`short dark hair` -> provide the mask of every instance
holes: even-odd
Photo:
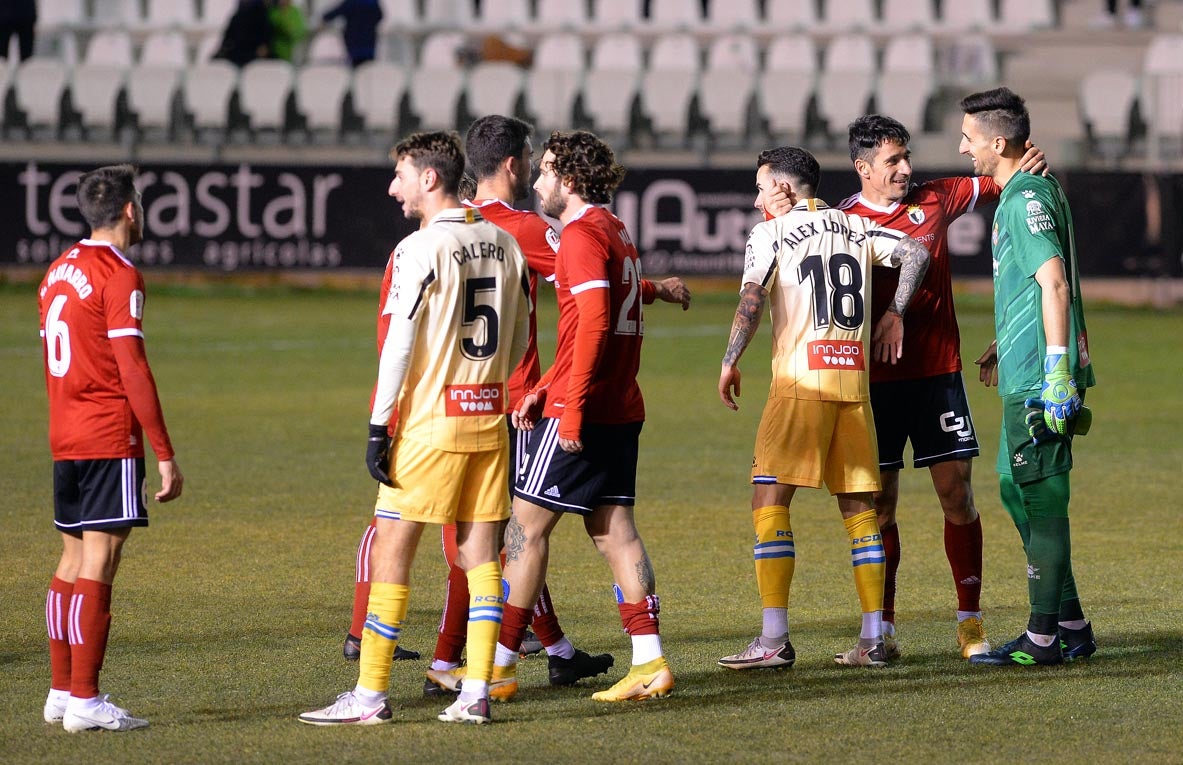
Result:
[[[962,99],[960,105],[964,112],[975,116],[985,129],[994,135],[1002,136],[1010,143],[1024,145],[1030,135],[1030,116],[1023,99],[1005,86],[996,89],[972,94]]]
[[[611,202],[613,194],[625,176],[625,169],[616,163],[613,151],[605,142],[589,131],[577,130],[570,132],[553,131],[542,150],[554,153],[554,170],[561,180],[571,180],[573,192],[585,201],[597,204],[606,204]]]
[[[886,143],[890,143],[907,146],[910,141],[910,134],[903,124],[892,118],[881,115],[865,115],[852,122],[848,129],[848,141],[851,160],[861,159],[870,162],[878,148]]]
[[[534,131],[533,126],[519,119],[500,115],[488,115],[479,119],[472,124],[467,133],[465,144],[469,172],[479,181],[493,176],[502,162],[508,158],[521,156],[530,137]]]
[[[781,179],[792,179],[802,192],[807,189],[810,194],[817,194],[820,177],[820,166],[815,157],[807,151],[799,147],[785,146],[762,151],[757,160],[757,169],[767,165],[774,177]]]
[[[453,195],[458,193],[459,183],[465,167],[465,162],[458,133],[454,131],[415,132],[397,143],[390,155],[396,162],[404,156],[410,157],[412,163],[420,173],[429,168],[436,172],[446,193]]]
[[[84,219],[92,230],[113,226],[118,222],[126,205],[135,201],[137,197],[135,182],[137,168],[128,163],[101,167],[80,176],[77,186],[77,197],[80,211]]]

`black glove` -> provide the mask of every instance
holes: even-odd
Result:
[[[370,424],[366,455],[366,466],[371,476],[376,480],[388,486],[393,485],[386,471],[391,440],[385,425]]]

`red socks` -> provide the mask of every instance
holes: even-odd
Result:
[[[499,644],[515,651],[520,650],[524,635],[533,615],[533,609],[525,609],[506,603],[504,606],[502,623],[498,640]]]
[[[983,538],[980,517],[970,524],[956,525],[946,521],[944,527],[944,542],[958,597],[958,611],[980,612],[981,579],[983,570]]]
[[[564,633],[560,626],[554,610],[548,586],[544,583],[539,599],[534,607],[533,614],[532,629],[543,646],[551,646],[563,639]]]
[[[629,636],[648,635],[659,635],[659,620],[660,602],[657,595],[649,595],[643,601],[636,603],[617,603],[624,629]]]
[[[75,584],[58,579],[55,575],[51,581],[46,600],[46,621],[48,634],[51,674],[51,689],[69,691],[71,687],[71,651],[68,636],[68,618],[71,600]]]
[[[98,678],[104,658],[111,620],[110,607],[112,585],[80,578],[74,584],[68,618],[68,633],[71,665],[71,695],[77,698],[92,698],[98,695]]]
[[[375,533],[375,522],[371,521],[363,534],[358,547],[355,570],[355,587],[352,614],[349,634],[359,639],[362,635],[367,615],[367,607],[370,591],[370,549]]]

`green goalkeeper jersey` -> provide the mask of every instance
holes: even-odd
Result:
[[[995,213],[992,236],[995,323],[997,344],[1000,396],[1040,391],[1044,378],[1043,363],[1046,352],[1041,289],[1034,276],[1040,267],[1052,257],[1062,257],[1070,292],[1068,351],[1073,378],[1080,389],[1094,386],[1095,380],[1089,356],[1070,208],[1060,185],[1054,178],[1017,172],[1004,187]]]

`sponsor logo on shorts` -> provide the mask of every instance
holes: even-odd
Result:
[[[954,412],[951,411],[943,413],[940,417],[940,424],[943,431],[949,433],[955,433],[962,440],[968,440],[972,433],[972,426],[966,418],[962,416],[956,416]]]
[[[543,493],[544,495],[556,499],[561,497],[561,493],[557,485],[553,485]]]
[[[505,413],[505,399],[503,383],[494,384],[472,384],[450,385],[445,387],[445,411],[447,416],[500,415]]]
[[[1011,460],[1012,467],[1024,467],[1028,464],[1025,458],[1021,452],[1015,452],[1012,457],[1012,462]]]
[[[856,341],[813,341],[808,344],[808,365],[811,370],[833,369],[838,370],[862,370],[866,369],[862,342]]]

